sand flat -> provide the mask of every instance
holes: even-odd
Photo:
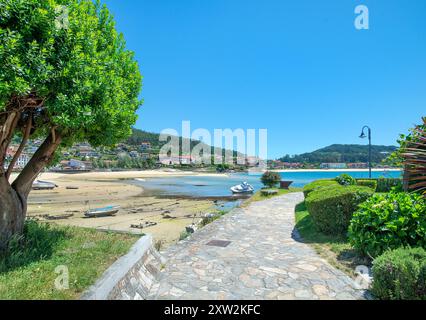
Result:
[[[153,235],[155,240],[160,240],[166,245],[176,242],[184,228],[194,221],[198,221],[206,213],[214,210],[214,202],[210,200],[165,198],[145,195],[143,187],[127,183],[126,179],[139,179],[157,177],[180,176],[213,176],[225,177],[227,175],[169,170],[150,170],[148,171],[95,172],[75,174],[52,173],[48,172],[40,175],[39,179],[56,183],[59,187],[52,190],[33,190],[30,194],[28,202],[28,217],[57,224],[84,227],[123,232],[140,233],[149,233]],[[121,205],[121,210],[116,216],[99,218],[84,218],[84,212],[90,208],[104,207],[108,205]],[[131,225],[138,225],[147,222],[154,222],[158,225],[142,229],[131,228]],[[57,217],[73,215],[65,219],[48,220],[46,215]],[[78,187],[78,189],[67,189],[67,187]]]

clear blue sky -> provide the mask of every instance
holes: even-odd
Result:
[[[182,120],[191,120],[193,128],[268,128],[269,158],[309,151],[335,143],[367,143],[358,138],[362,125],[367,124],[374,128],[373,144],[394,144],[400,133],[405,133],[426,114],[426,0],[300,0],[296,1],[276,0],[155,0],[104,0],[116,18],[118,31],[123,32],[129,49],[134,50],[144,77],[142,96],[145,102],[139,112],[138,128],[154,132],[167,128],[180,129]],[[370,30],[360,30],[354,28],[355,7],[360,4],[368,5],[370,13]]]

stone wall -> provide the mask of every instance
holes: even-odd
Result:
[[[164,261],[160,254],[155,250],[152,244],[152,237],[149,235],[145,235],[130,249],[129,253],[117,260],[89,290],[84,293],[81,298],[83,300],[140,300],[146,298],[152,286],[158,279]]]

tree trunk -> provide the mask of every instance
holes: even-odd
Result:
[[[0,249],[6,248],[9,240],[14,236],[22,234],[27,211],[27,199],[32,187],[34,181],[42,170],[52,161],[55,152],[61,142],[61,136],[52,132],[35,153],[31,159],[12,184],[9,183],[3,168],[0,168]]]
[[[2,173],[0,180],[0,251],[6,248],[8,242],[12,236],[21,234],[23,230],[26,212],[27,209],[26,200],[15,191],[7,180],[4,173]]]

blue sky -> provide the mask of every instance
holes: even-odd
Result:
[[[373,144],[394,144],[400,133],[405,133],[426,114],[426,0],[319,0],[288,1],[284,0],[179,0],[104,0],[116,19],[118,31],[123,32],[129,49],[135,51],[144,79],[142,97],[145,101],[138,113],[139,117],[136,128],[159,133],[163,128],[174,128],[180,131],[182,120],[190,120],[192,128],[268,129],[268,143],[269,157],[306,152],[335,143],[367,143],[358,138],[362,125],[367,124],[373,128]],[[370,30],[355,30],[355,7],[361,4],[367,5],[370,13]]]

